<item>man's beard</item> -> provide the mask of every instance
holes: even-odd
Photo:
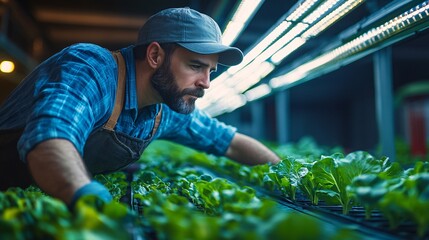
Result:
[[[198,97],[202,97],[204,94],[204,89],[200,88],[191,89],[186,87],[184,90],[180,91],[175,80],[175,78],[171,71],[169,62],[165,62],[159,69],[157,69],[151,79],[152,86],[158,91],[164,102],[171,109],[179,113],[185,114],[189,114],[194,111],[196,98],[190,98],[186,101],[183,97],[187,95]]]

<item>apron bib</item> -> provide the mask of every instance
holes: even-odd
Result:
[[[27,166],[24,162],[19,159],[19,155],[17,149],[17,144],[22,134],[23,129],[12,129],[8,130],[1,130],[0,133],[0,191],[4,191],[10,187],[18,187],[25,188],[34,183],[30,174]]]
[[[153,137],[159,125],[161,117],[162,107],[156,117],[154,126],[148,139],[143,139],[135,138],[119,132],[114,131],[114,128],[124,105],[125,85],[125,78],[126,74],[124,60],[120,52],[112,52],[118,65],[118,86],[116,94],[114,109],[109,119],[104,126],[101,127],[91,133],[84,147],[84,161],[88,171],[93,174],[106,173],[113,172],[125,167],[130,164],[138,160],[143,152],[152,140]]]

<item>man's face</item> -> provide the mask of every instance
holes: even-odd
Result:
[[[210,84],[210,73],[216,69],[218,55],[203,55],[194,53],[180,47],[178,47],[173,53],[170,60],[166,59],[160,68],[156,70],[151,79],[152,85],[159,93],[167,105],[173,110],[179,113],[188,114],[192,112],[195,108],[195,101],[204,95],[204,89],[208,88]]]

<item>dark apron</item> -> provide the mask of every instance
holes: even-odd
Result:
[[[126,74],[124,61],[120,52],[112,52],[118,64],[118,88],[116,94],[114,109],[109,119],[105,125],[91,133],[84,147],[84,161],[88,171],[93,174],[113,172],[125,167],[129,164],[138,160],[145,149],[151,141],[159,125],[161,118],[161,108],[156,117],[154,126],[150,135],[147,139],[143,139],[135,138],[113,130],[116,124],[123,107],[125,91],[125,78]],[[23,129],[12,129],[10,130],[0,130],[0,191],[3,191],[10,187],[18,187],[25,188],[34,183],[28,168],[27,164],[20,160],[17,149],[17,143],[22,135]]]
[[[148,138],[146,139],[135,138],[119,132],[113,131],[123,107],[125,92],[125,78],[126,74],[124,61],[120,52],[114,52],[114,57],[118,64],[118,86],[116,94],[114,109],[107,123],[103,126],[91,133],[85,145],[84,152],[84,161],[88,171],[93,174],[106,173],[113,172],[125,167],[130,164],[138,160],[145,149],[151,141],[160,123],[162,110],[161,108],[156,117],[154,126]]]
[[[3,191],[10,187],[18,187],[25,188],[34,182],[33,181],[28,169],[27,165],[19,159],[19,155],[17,149],[17,143],[23,131],[22,129],[12,129],[8,130],[1,130],[0,133],[0,191]]]

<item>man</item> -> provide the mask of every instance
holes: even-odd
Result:
[[[208,116],[194,106],[195,101],[202,96],[210,84],[210,73],[216,70],[217,64],[234,65],[242,61],[243,55],[239,49],[222,45],[220,29],[213,19],[190,8],[174,8],[161,11],[150,18],[140,30],[137,43],[114,53],[94,44],[76,44],[64,49],[39,65],[17,88],[0,108],[0,145],[1,163],[0,182],[2,189],[12,186],[25,187],[34,182],[47,193],[71,205],[82,195],[95,194],[108,202],[112,198],[104,186],[91,180],[91,174],[105,173],[118,170],[137,160],[149,143],[155,139],[168,139],[213,154],[226,156],[238,162],[249,165],[279,162],[279,157],[259,142]]]

